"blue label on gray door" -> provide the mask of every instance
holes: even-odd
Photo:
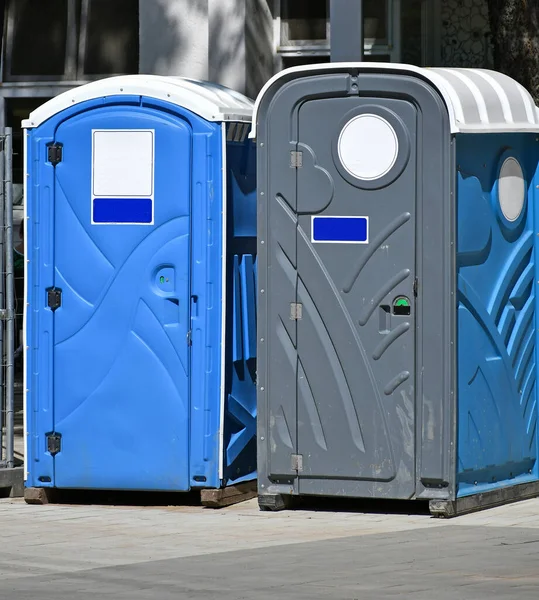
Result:
[[[324,217],[312,216],[312,233],[311,235],[313,243],[339,243],[362,244],[368,243],[369,235],[369,221],[368,217],[362,216],[358,217],[346,216],[324,216]]]

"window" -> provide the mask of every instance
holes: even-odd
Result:
[[[327,44],[329,29],[329,0],[290,0],[281,2],[281,45],[283,46]]]
[[[297,61],[302,55],[306,57],[306,64],[313,61],[312,56],[330,56],[330,0],[277,0],[276,11],[278,25],[276,29],[278,33],[277,47],[285,65],[291,58]],[[365,60],[383,61],[388,60],[398,61],[398,49],[393,38],[394,22],[398,22],[400,14],[397,8],[400,4],[394,0],[363,0],[364,36],[364,50]]]
[[[420,66],[424,64],[425,46],[425,39],[424,30],[426,27],[425,19],[427,14],[427,0],[408,0],[402,12],[401,25],[401,59],[403,63],[412,64]]]
[[[510,223],[516,223],[521,215],[525,206],[526,198],[526,183],[523,171],[521,166],[517,159],[512,156],[508,156],[503,163],[500,170],[498,181],[498,198],[501,211],[506,220]]]
[[[139,51],[138,0],[19,0],[8,0],[5,11],[7,23],[3,57],[4,80],[79,80],[95,76],[137,72]]]
[[[37,2],[33,0],[16,0],[12,5],[8,21],[8,55],[10,55],[10,73],[15,77],[33,75],[62,77],[65,71],[67,35],[68,0],[54,0],[47,2]]]
[[[84,57],[84,72],[89,75],[97,75],[107,73],[133,73],[138,71],[138,51],[132,52],[138,45],[139,28],[138,23],[138,11],[131,0],[92,0],[89,9]]]
[[[365,47],[370,48],[377,46],[382,46],[387,47],[390,42],[389,27],[389,0],[363,0],[364,20],[364,33]]]
[[[304,66],[314,64],[320,64],[327,63],[331,60],[329,56],[315,56],[317,55],[309,56],[301,55],[299,56],[289,56],[283,57],[283,68],[286,68],[298,66]]]

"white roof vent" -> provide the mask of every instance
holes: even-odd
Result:
[[[367,72],[389,72],[415,75],[431,83],[438,91],[444,100],[448,111],[452,133],[535,132],[539,132],[539,111],[528,91],[513,79],[501,73],[484,69],[422,68],[409,65],[386,63],[331,63],[326,65],[310,65],[286,69],[275,76],[266,84],[256,100],[251,137],[257,136],[255,131],[258,109],[262,99],[272,86],[281,80],[296,79],[303,75],[323,74],[329,72],[345,72],[351,69]]]
[[[73,89],[55,97],[32,112],[27,120],[23,121],[22,128],[35,128],[56,114],[76,104],[107,96],[130,95],[139,95],[170,102],[183,107],[208,121],[216,122],[233,121],[251,122],[254,104],[250,99],[228,88],[212,83],[185,78],[148,75],[126,75],[99,80]]]

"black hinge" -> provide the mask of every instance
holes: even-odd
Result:
[[[54,287],[47,290],[47,306],[53,311],[54,311],[61,306],[62,298],[62,290]]]
[[[414,297],[417,297],[418,293],[418,280],[417,276],[414,280],[413,285],[413,291]]]
[[[56,433],[47,435],[47,449],[49,453],[53,456],[57,454],[61,451],[61,435]]]
[[[192,346],[192,332],[190,329],[187,333],[187,344],[188,346]]]
[[[48,146],[48,155],[47,153],[48,161],[54,166],[55,166],[62,161],[63,153],[63,145],[56,143]]]

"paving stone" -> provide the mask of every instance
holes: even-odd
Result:
[[[288,600],[410,598],[436,600],[537,599],[539,593],[539,501],[533,500],[446,521],[423,515],[386,515],[304,510],[271,514],[259,512],[255,501],[216,511],[191,506],[166,508],[52,505],[32,507],[13,500],[0,502],[0,600],[25,599],[55,600],[90,599],[99,595],[116,600],[214,599],[275,599],[276,594]]]

